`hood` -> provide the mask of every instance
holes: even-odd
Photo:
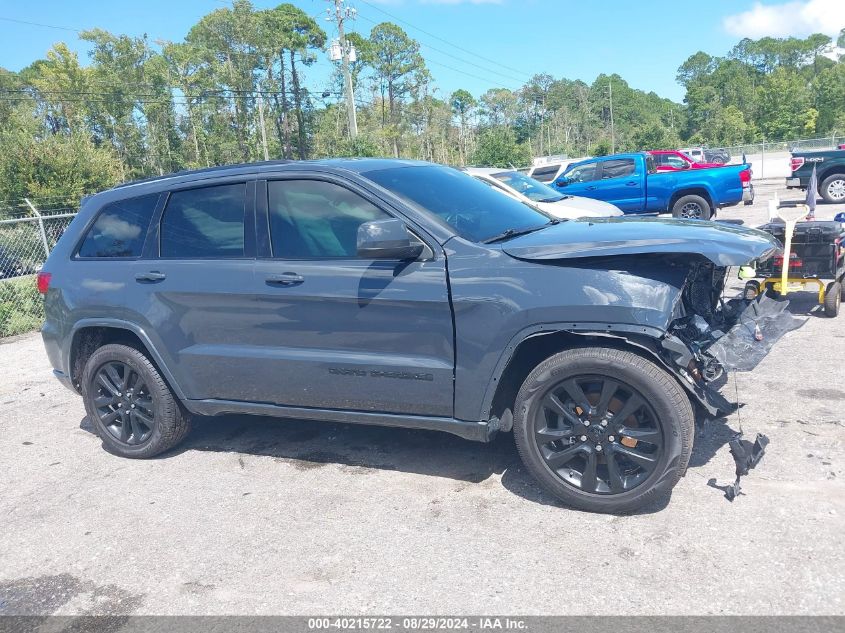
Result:
[[[606,202],[583,197],[568,196],[561,200],[549,203],[539,202],[533,203],[547,213],[555,217],[563,219],[570,219],[586,217],[616,217],[624,215],[618,207]]]
[[[598,218],[590,220],[570,220],[502,243],[503,251],[516,258],[532,260],[549,260],[660,253],[699,254],[720,266],[743,265],[755,260],[767,258],[780,249],[780,244],[773,236],[759,230],[707,221],[671,219],[620,217],[622,218]]]

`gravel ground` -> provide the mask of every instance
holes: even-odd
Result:
[[[540,490],[520,465],[509,434],[486,446],[438,433],[244,417],[198,420],[189,439],[174,452],[150,461],[125,460],[106,453],[85,418],[81,400],[53,379],[37,333],[0,343],[0,464],[0,613],[121,614],[497,613],[543,614],[845,614],[842,536],[845,501],[843,405],[845,401],[845,315],[833,321],[817,315],[811,293],[800,293],[793,299],[793,312],[809,315],[803,327],[787,335],[754,372],[737,376],[740,413],[709,424],[697,438],[691,467],[668,501],[632,517],[593,515],[563,508]],[[766,459],[744,482],[744,495],[731,504],[715,486],[730,482],[734,467],[725,442],[741,424],[747,432],[765,432],[772,440]],[[722,215],[760,224],[774,186],[758,185],[758,205],[727,210]],[[820,205],[819,216],[825,219],[840,209]],[[725,394],[734,400],[733,381]]]

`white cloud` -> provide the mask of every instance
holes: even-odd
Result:
[[[845,25],[845,0],[795,0],[778,4],[764,4],[756,1],[750,10],[726,17],[723,21],[724,29],[735,36],[756,39],[767,36],[775,37],[796,36],[804,36],[814,33],[823,33],[835,37]]]

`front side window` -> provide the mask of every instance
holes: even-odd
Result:
[[[313,180],[268,181],[268,200],[269,226],[273,256],[288,259],[357,258],[357,235],[359,226],[366,222],[391,218],[390,216],[359,195],[341,186],[329,182]]]
[[[245,184],[239,183],[172,192],[162,218],[160,230],[160,257],[183,258],[238,258],[244,256],[244,232]]]
[[[577,183],[580,182],[588,182],[596,179],[596,163],[590,163],[573,168],[565,174],[569,181]]]
[[[112,257],[140,257],[149,224],[159,197],[158,193],[119,201],[105,206],[100,212],[95,222],[86,235],[78,251],[78,256],[85,258]]]
[[[635,164],[633,159],[615,159],[602,162],[602,179],[607,179],[623,177],[627,176],[633,173],[635,169]]]

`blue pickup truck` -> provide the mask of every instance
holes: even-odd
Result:
[[[563,193],[602,200],[614,204],[627,214],[658,213],[671,212],[675,218],[711,219],[718,209],[740,203],[751,204],[754,198],[750,165],[744,164],[705,169],[692,169],[658,173],[653,157],[645,153],[629,153],[595,158],[574,163],[553,183]]]

